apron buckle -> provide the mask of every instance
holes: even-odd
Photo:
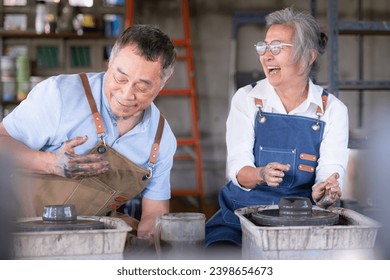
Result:
[[[100,141],[103,143],[97,148],[98,153],[102,154],[106,152],[107,148],[106,150],[106,143],[104,138],[105,134],[104,133],[99,136],[98,134],[98,137],[100,137]]]
[[[149,172],[143,176],[142,180],[144,181],[146,180],[150,180],[148,179],[152,178],[153,174],[153,170],[152,166],[149,166],[148,169]]]
[[[259,116],[259,120],[257,120],[261,123],[264,123],[266,120],[266,118],[263,113],[262,109],[262,105],[260,104],[256,104],[257,108],[258,108]]]
[[[317,112],[316,114],[317,116],[317,120],[316,122],[311,125],[313,126],[311,126],[314,131],[318,131],[320,129],[320,125],[319,123],[320,119],[323,114],[321,112]]]

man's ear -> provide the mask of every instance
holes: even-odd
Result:
[[[172,71],[169,76],[169,77],[164,80],[166,81],[163,81],[161,86],[160,89],[161,90],[162,90],[164,86],[165,86],[172,76],[173,75],[173,71]]]

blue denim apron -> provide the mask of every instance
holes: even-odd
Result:
[[[265,185],[258,185],[250,191],[246,191],[233,184],[231,180],[220,190],[219,198],[220,210],[206,223],[206,237],[205,244],[208,246],[216,242],[232,242],[241,246],[241,237],[242,233],[239,219],[234,213],[235,209],[256,205],[267,205],[278,204],[281,197],[296,196],[308,197],[312,200],[311,193],[315,180],[315,171],[318,164],[319,151],[325,124],[322,120],[307,117],[263,112],[260,109],[256,116],[255,125],[255,141],[254,148],[255,164],[257,167],[264,166],[271,162],[277,162],[285,164],[290,164],[290,170],[286,172],[283,180],[278,187],[272,187]],[[323,106],[325,110],[328,93],[323,90]],[[312,124],[318,124],[318,131],[312,128]],[[261,115],[266,118],[266,122],[260,122]]]

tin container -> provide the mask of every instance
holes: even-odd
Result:
[[[30,64],[29,57],[26,55],[20,55],[16,57],[16,77],[17,81],[29,81],[30,77]]]
[[[28,81],[17,81],[16,83],[17,93],[16,97],[17,101],[22,101],[25,99],[26,99],[30,89],[30,82]]]
[[[15,78],[3,77],[2,79],[1,77],[2,93],[2,100],[5,101],[15,101],[16,99],[16,82]]]
[[[329,210],[340,215],[340,220],[338,224],[329,226],[278,226],[274,227],[268,226],[259,226],[252,222],[250,218],[251,214],[266,209],[278,209],[277,205],[261,205],[237,209],[234,213],[239,217],[242,230],[242,259],[261,259],[280,260],[295,259],[299,260],[308,259],[373,259],[375,258],[373,249],[380,224],[374,220],[358,213],[352,210],[341,208],[333,208]],[[313,209],[321,209],[318,207],[313,205]]]
[[[0,59],[0,68],[1,78],[13,78],[13,80],[16,76],[16,62],[14,57],[8,56],[1,56]]]

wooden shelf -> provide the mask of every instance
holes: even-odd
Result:
[[[12,106],[17,105],[22,101],[13,100],[11,101],[1,101],[1,104],[4,106]]]
[[[0,37],[7,38],[21,38],[26,39],[24,38],[35,39],[57,39],[55,38],[64,39],[81,39],[79,40],[86,39],[109,39],[112,37],[105,37],[103,33],[101,32],[86,32],[82,35],[81,36],[76,34],[77,33],[58,33],[38,34],[33,31],[16,31],[0,30]]]

